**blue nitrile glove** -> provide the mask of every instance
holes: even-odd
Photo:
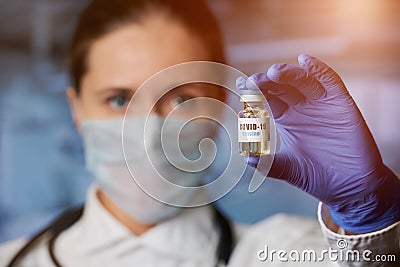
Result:
[[[251,157],[249,164],[257,167],[263,175],[284,180],[317,198],[329,208],[332,219],[345,230],[356,233],[364,233],[378,230],[400,220],[400,182],[393,172],[384,165],[374,140],[361,114],[341,79],[330,67],[315,58],[302,54],[297,58],[301,67],[285,64],[277,64],[270,67],[267,72],[252,75],[246,82],[246,86],[251,87],[257,84],[267,99],[274,116],[281,143],[270,170],[263,170],[261,162],[266,158]]]

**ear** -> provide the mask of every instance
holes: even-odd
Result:
[[[67,97],[70,107],[72,118],[77,129],[80,133],[82,118],[82,110],[80,100],[76,89],[72,87],[69,87],[66,93]]]

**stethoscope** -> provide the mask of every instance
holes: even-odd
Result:
[[[62,232],[74,224],[83,215],[83,206],[68,209],[59,216],[51,223],[32,237],[15,255],[7,266],[9,267],[16,266],[24,259],[35,246],[41,242],[43,238],[48,237],[48,242],[47,246],[51,259],[56,267],[60,267],[62,266],[58,260],[54,252],[54,245],[57,238]],[[219,240],[217,248],[218,260],[217,266],[224,265],[228,263],[233,247],[233,235],[229,221],[214,207],[215,220],[220,232]]]

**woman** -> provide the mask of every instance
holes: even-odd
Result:
[[[288,216],[278,216],[261,222],[241,235],[230,227],[224,218],[209,206],[184,210],[158,202],[140,190],[124,190],[131,185],[124,179],[128,173],[120,146],[115,145],[115,135],[120,136],[123,117],[130,99],[138,87],[152,75],[170,66],[196,60],[225,62],[220,33],[214,17],[201,1],[121,0],[116,1],[93,0],[81,15],[72,43],[70,57],[73,86],[67,92],[74,120],[85,141],[85,151],[88,167],[93,173],[96,182],[89,191],[82,218],[79,211],[63,217],[26,249],[21,249],[26,240],[8,244],[2,249],[0,259],[7,262],[20,251],[11,263],[26,266],[213,266],[226,263],[230,266],[255,266],[269,261],[270,266],[277,266],[283,262],[269,257],[267,246],[270,250],[313,249],[318,252],[327,248],[315,222]],[[317,156],[324,157],[324,134],[312,134],[333,129],[337,135],[346,134],[343,142],[329,134],[328,139],[338,141],[332,145],[347,149],[351,155],[359,153],[358,146],[376,147],[341,81],[331,69],[316,59],[304,55],[299,58],[302,67],[283,65],[273,66],[267,73],[254,75],[245,84],[249,87],[258,85],[269,101],[281,135],[282,147],[270,172],[263,169],[263,158],[250,158],[250,163],[266,175],[284,179],[324,202],[326,209],[319,211],[319,219],[323,233],[334,248],[338,240],[344,240],[350,249],[371,249],[375,253],[397,253],[399,242],[399,182],[381,162],[377,151],[360,158],[361,162],[373,162],[373,169],[367,163],[354,170],[343,170],[347,166],[342,157],[332,153],[333,163],[326,158],[333,166],[324,165],[306,148],[311,147],[320,152]],[[169,93],[159,102],[157,92],[149,91],[144,101],[157,102],[150,115],[155,125],[185,100],[202,97],[224,100],[226,95],[216,87],[205,87],[189,90],[178,88]],[[333,115],[342,114],[342,120],[349,123],[331,125],[332,120],[321,116],[331,116],[334,108]],[[133,118],[132,126],[145,128],[143,119]],[[199,129],[200,136],[212,135],[213,129]],[[145,164],[139,173],[146,180],[147,168]],[[188,203],[196,196],[182,196],[183,203]],[[329,257],[316,266],[330,266]],[[298,141],[310,146],[298,150]],[[349,129],[358,135],[356,145]],[[191,180],[192,186],[200,182],[196,177]],[[299,122],[311,126],[298,128]],[[304,266],[309,266],[311,262],[304,262]],[[364,170],[369,170],[369,175],[365,175]],[[316,113],[306,117],[308,112]]]

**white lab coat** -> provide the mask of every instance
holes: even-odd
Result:
[[[140,236],[132,235],[127,228],[120,223],[103,208],[96,196],[96,188],[92,187],[88,192],[84,213],[81,219],[72,226],[60,234],[55,244],[54,252],[60,263],[64,266],[156,266],[176,267],[216,266],[216,251],[219,235],[214,223],[211,208],[207,206],[198,208],[186,209],[175,217],[152,228]],[[365,249],[370,248],[380,249],[380,252],[399,251],[400,222],[378,232],[355,236],[348,236],[337,234],[328,229],[325,225],[331,223],[328,218],[323,219],[319,215],[319,224],[315,220],[280,214],[264,220],[250,227],[234,225],[237,242],[230,259],[228,266],[234,267],[271,266],[291,266],[294,262],[289,259],[285,262],[279,259],[276,254],[271,258],[265,259],[265,254],[259,252],[268,246],[268,251],[275,250],[284,250],[288,253],[293,250],[301,252],[305,250],[315,250],[318,256],[321,251],[328,248],[328,242],[331,247],[335,248],[337,240],[342,239],[346,240],[349,248]],[[43,242],[27,255],[23,262],[23,266],[36,266],[45,267],[54,265],[50,258],[47,244]],[[5,266],[26,241],[22,239],[4,244],[0,248],[0,266]],[[295,266],[340,266],[326,257],[325,262],[297,262]],[[344,263],[344,266],[366,266],[364,265],[352,265]],[[319,214],[323,213],[320,206]]]

